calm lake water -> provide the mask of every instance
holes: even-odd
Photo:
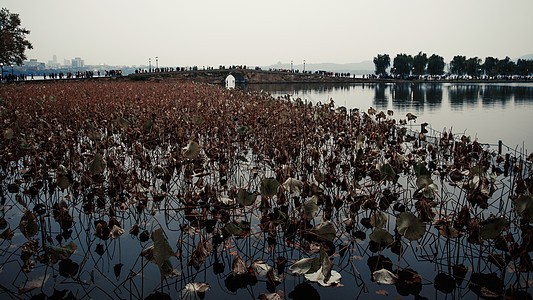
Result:
[[[276,96],[291,95],[294,99],[299,98],[313,102],[329,103],[331,99],[339,106],[344,106],[351,109],[356,108],[366,112],[368,108],[372,107],[379,111],[393,110],[395,119],[405,118],[406,113],[412,113],[418,117],[415,124],[428,123],[431,128],[440,131],[452,129],[454,134],[461,136],[463,134],[477,140],[481,143],[497,144],[500,139],[510,148],[521,150],[525,148],[529,154],[533,148],[532,114],[533,110],[533,83],[507,83],[475,84],[453,83],[422,83],[418,84],[406,83],[384,84],[320,85],[251,85],[250,89],[267,91]]]

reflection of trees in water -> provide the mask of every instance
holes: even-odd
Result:
[[[411,100],[411,89],[410,91],[411,84],[407,83],[398,83],[393,85],[392,95],[393,101],[394,103],[394,100],[409,101]]]
[[[510,86],[501,86],[485,85],[481,91],[482,101],[483,105],[489,106],[493,106],[494,104],[499,103],[505,106],[506,103],[512,99],[514,93],[513,91],[514,87]]]
[[[479,85],[453,85],[448,88],[448,93],[450,102],[452,107],[462,106],[463,104],[470,105],[476,105],[479,98],[481,86]]]
[[[521,86],[515,86],[513,90],[514,94],[514,98],[515,102],[531,102],[533,99],[533,86],[529,86],[525,87]]]
[[[388,84],[377,84],[373,86],[374,92],[374,100],[373,102],[377,110],[386,110],[388,107],[388,97],[386,96],[386,92],[388,88]]]
[[[415,85],[411,85],[412,94],[412,98],[413,102],[415,102],[419,104],[419,106],[423,106],[423,104],[425,100],[425,90],[423,86],[419,84],[413,84]]]
[[[427,107],[432,110],[439,109],[442,103],[443,98],[443,94],[442,85],[440,84],[429,84],[427,85],[426,86],[426,99]]]

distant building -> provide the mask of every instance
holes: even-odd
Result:
[[[57,56],[55,55],[53,55],[53,60],[49,61],[48,60],[47,66],[48,68],[53,69],[57,69],[61,67],[60,63],[57,62]]]
[[[29,72],[33,72],[46,69],[45,68],[45,63],[39,62],[38,63],[37,59],[30,59],[29,61],[25,61],[22,66],[21,70],[26,70]]]
[[[238,73],[231,72],[226,78],[225,81],[225,87],[228,89],[236,88],[236,87],[245,85],[246,83],[247,85],[247,81],[244,76]]]
[[[76,68],[80,68],[84,67],[84,59],[83,61],[80,57],[76,57],[76,58],[72,60],[72,67]]]

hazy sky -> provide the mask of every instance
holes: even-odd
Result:
[[[533,0],[448,0],[444,1],[422,0],[332,0],[326,1],[304,0],[271,0],[265,1],[243,0],[104,0],[79,1],[69,0],[3,0],[0,6],[20,15],[23,26],[32,32],[26,37],[33,43],[34,49],[27,52],[27,57],[46,62],[55,54],[60,62],[80,56],[87,64],[134,65],[147,65],[150,56],[154,65],[158,55],[160,66],[182,66],[191,65],[206,66],[231,65],[264,66],[279,62],[301,64],[305,59],[307,63],[347,63],[371,60],[379,53],[387,53],[393,58],[399,53],[416,54],[420,51],[443,56],[447,63],[456,55],[503,58],[507,56],[514,58],[533,53]]]

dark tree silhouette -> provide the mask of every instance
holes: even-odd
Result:
[[[393,74],[402,76],[406,76],[410,75],[412,69],[413,63],[413,58],[411,55],[403,54],[399,54],[394,58],[393,68],[391,71]]]
[[[463,75],[465,74],[465,70],[466,58],[465,56],[456,55],[452,60],[450,63],[450,73],[458,75]]]
[[[444,74],[444,66],[445,68],[444,58],[438,55],[434,54],[433,54],[429,57],[427,65],[427,73],[430,75],[440,75]]]
[[[375,65],[375,74],[378,75],[383,75],[383,76],[387,75],[387,73],[386,69],[390,66],[390,58],[388,54],[378,54],[378,56],[374,57],[373,61]]]
[[[18,14],[10,13],[8,9],[2,8],[0,11],[0,62],[5,65],[9,65],[14,64],[21,65],[26,58],[25,51],[27,49],[33,49],[32,44],[24,37],[31,32],[24,28],[20,27],[21,22]]]
[[[496,67],[498,63],[498,59],[493,57],[487,57],[486,56],[485,61],[482,67],[485,74],[485,75],[490,76],[495,76],[499,73],[497,73],[497,69]]]
[[[465,73],[470,76],[477,77],[481,74],[481,69],[482,71],[481,65],[481,61],[482,60],[477,57],[473,57],[475,58],[469,58],[465,63]]]
[[[414,56],[413,61],[413,75],[416,75],[421,76],[426,74],[426,65],[427,67],[428,59],[426,53],[419,52],[418,55]]]

